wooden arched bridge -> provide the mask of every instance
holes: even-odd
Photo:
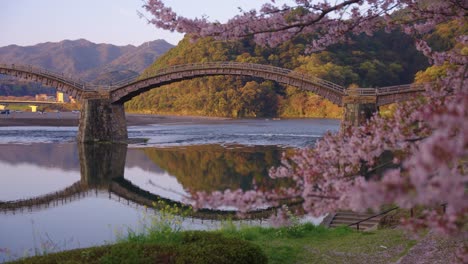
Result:
[[[327,99],[336,104],[345,108],[344,121],[354,125],[359,125],[372,115],[377,110],[379,106],[407,100],[424,91],[423,85],[405,85],[376,88],[363,88],[349,89],[325,80],[286,69],[271,66],[248,63],[228,62],[212,62],[208,63],[176,65],[146,73],[138,78],[106,86],[89,84],[83,81],[44,69],[27,65],[12,65],[0,64],[0,74],[10,75],[39,82],[46,85],[54,87],[58,90],[73,96],[82,102],[82,108],[78,135],[77,140],[81,142],[91,142],[102,141],[123,142],[127,140],[127,129],[123,104],[140,94],[163,85],[204,76],[226,75],[249,76],[277,82],[283,84],[294,86],[300,89],[311,91]]]

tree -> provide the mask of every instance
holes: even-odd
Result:
[[[464,0],[349,0],[327,1],[295,0],[293,5],[276,5],[274,0],[269,1],[259,10],[246,11],[225,23],[211,22],[205,18],[189,19],[178,15],[160,0],[148,0],[143,7],[154,16],[149,22],[163,29],[188,33],[195,39],[205,36],[228,40],[253,36],[257,43],[272,47],[301,35],[313,35],[313,40],[306,44],[309,52],[322,49],[332,44],[349,40],[351,34],[372,33],[382,29],[388,30],[399,29],[416,38],[415,45],[428,59],[431,64],[444,67],[445,73],[435,75],[435,81],[426,84],[426,97],[400,105],[391,118],[375,116],[366,124],[360,127],[349,127],[336,134],[328,134],[312,149],[299,150],[296,156],[284,162],[284,166],[271,170],[271,176],[292,178],[297,183],[296,187],[270,193],[258,191],[226,191],[222,201],[246,208],[245,204],[258,205],[259,201],[271,204],[288,197],[303,197],[305,211],[316,215],[338,209],[349,208],[355,210],[377,209],[383,204],[396,204],[404,209],[423,205],[427,209],[422,217],[415,219],[405,219],[405,223],[414,228],[429,227],[446,234],[466,233],[468,214],[467,186],[468,182],[468,85],[466,80],[468,56],[468,35],[466,30],[452,30],[454,42],[438,46],[436,52],[422,37],[434,31],[436,27],[447,23],[466,29],[468,2]],[[376,168],[386,152],[393,152],[392,168],[382,172]],[[200,192],[199,205],[216,204],[220,198],[219,194],[214,197]],[[442,204],[446,207],[445,212],[434,209]],[[375,65],[363,65],[363,69],[371,70]],[[468,256],[466,244],[463,256]]]

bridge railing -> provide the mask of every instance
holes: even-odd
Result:
[[[48,70],[40,67],[29,65],[4,64],[0,64],[0,67],[7,69],[18,70],[35,74],[43,75],[47,75],[52,77],[64,83],[66,83],[73,86],[78,88],[85,89],[85,82],[80,79],[65,75],[64,73],[59,73]]]
[[[346,90],[345,94],[349,96],[375,96],[377,92],[376,93],[376,88],[352,88]]]
[[[356,88],[346,89],[345,94],[349,96],[374,96],[394,94],[409,92],[418,91],[425,91],[424,87],[427,83],[422,83],[420,84],[410,84],[391,86],[375,88]]]
[[[60,81],[82,89],[86,91],[109,90],[119,87],[123,84],[136,79],[138,77],[132,77],[115,83],[111,85],[101,85],[86,83],[85,81],[68,76],[63,73],[59,73],[55,72],[39,67],[30,65],[0,64],[0,67],[23,71],[25,72],[29,72],[37,74],[42,74],[50,76]]]
[[[127,83],[121,84],[118,88],[129,85],[138,81],[163,75],[180,72],[194,70],[217,69],[231,69],[248,70],[250,69],[279,74],[289,77],[294,77],[294,78],[309,82],[322,87],[327,88],[339,93],[344,93],[345,88],[341,86],[325,80],[316,77],[310,76],[297,72],[291,70],[268,65],[264,65],[248,63],[230,62],[209,62],[205,63],[196,63],[176,65],[156,70],[157,71],[148,72],[136,79],[131,80]]]
[[[379,95],[392,94],[404,92],[413,91],[421,91],[425,90],[424,87],[427,84],[425,83],[420,83],[418,84],[411,84],[392,86],[384,87],[377,89],[377,94]]]

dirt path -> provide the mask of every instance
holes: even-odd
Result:
[[[459,263],[456,259],[456,251],[458,247],[468,240],[468,234],[455,238],[446,238],[438,236],[432,233],[430,233],[425,236],[419,240],[418,244],[411,248],[409,252],[398,261],[397,260],[396,264],[435,264],[442,263],[440,264]]]

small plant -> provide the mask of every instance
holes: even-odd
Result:
[[[86,261],[90,261],[94,256],[94,252],[92,250],[88,249],[84,249],[84,250],[80,252],[81,258],[82,259]]]
[[[158,200],[152,204],[157,211],[154,215],[152,214],[145,213],[140,221],[139,231],[132,230],[131,228],[128,228],[126,237],[119,240],[123,241],[140,242],[162,242],[166,243],[175,242],[180,239],[178,235],[183,229],[182,223],[189,214],[192,209],[191,207],[183,208],[175,204],[170,204],[162,200]]]
[[[309,231],[314,228],[313,224],[307,223],[309,224],[305,224],[301,223],[300,218],[295,214],[291,212],[287,206],[283,206],[281,209],[281,214],[285,215],[287,220],[287,224],[282,228],[278,228],[276,235],[277,237],[281,237],[285,235],[292,237],[302,237],[307,233],[305,232]]]

